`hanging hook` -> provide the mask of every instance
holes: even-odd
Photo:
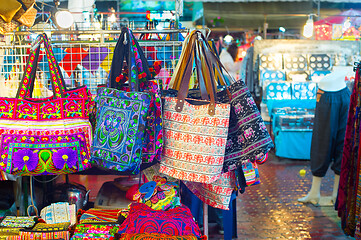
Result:
[[[211,29],[207,27],[205,28],[207,32],[208,29],[208,32],[206,36],[206,39],[208,39],[208,37],[209,37],[211,33]]]
[[[356,72],[356,70],[359,70],[360,72],[361,68],[361,62],[354,62],[354,64],[353,71]]]
[[[124,37],[124,39],[123,44],[126,45],[128,44],[127,39],[127,32],[125,32]]]

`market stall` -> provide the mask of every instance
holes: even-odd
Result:
[[[334,76],[351,83],[353,78],[352,67],[355,55],[359,54],[360,50],[360,43],[353,41],[327,41],[305,40],[263,40],[255,42],[255,54],[254,61],[259,75],[259,83],[263,90],[262,104],[261,102],[263,118],[269,120],[270,122],[275,143],[276,155],[280,157],[295,159],[309,159],[313,124],[314,112],[316,101],[317,84],[324,76]]]

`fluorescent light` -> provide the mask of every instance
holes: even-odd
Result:
[[[55,19],[58,26],[63,29],[69,28],[73,25],[74,21],[73,16],[69,11],[64,10],[60,10],[55,13]]]
[[[279,31],[284,33],[286,30],[284,27],[279,27]]]
[[[231,43],[233,39],[234,38],[230,35],[226,35],[224,38],[224,41],[227,43]]]
[[[303,31],[303,36],[307,38],[311,38],[313,35],[314,25],[312,15],[309,15],[309,17],[304,26]]]

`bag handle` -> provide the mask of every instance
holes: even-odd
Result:
[[[216,86],[215,81],[213,81],[211,80],[215,78],[214,73],[212,68],[212,64],[210,60],[211,59],[207,59],[207,51],[210,51],[205,44],[205,40],[201,39],[197,41],[197,50],[201,60],[201,64],[202,70],[206,76],[206,92],[213,92],[216,100]],[[202,88],[199,89],[202,91]]]
[[[145,72],[147,81],[151,79],[151,75],[147,61],[141,48],[130,29],[123,27],[121,33],[114,50],[114,53],[107,86],[111,88],[116,88],[116,83],[115,79],[120,75],[123,69],[124,57],[126,61],[128,66],[128,74],[130,89],[133,91],[139,91],[139,86],[140,84],[138,76],[139,72]],[[121,84],[124,84],[124,80]]]
[[[35,44],[30,53],[22,80],[19,85],[17,93],[16,98],[20,99],[24,99],[32,96],[33,88],[34,90],[35,74],[37,69],[38,61],[40,53],[40,44],[44,43],[46,51],[49,66],[50,70],[51,80],[54,98],[64,98],[64,91],[65,89],[64,82],[58,78],[58,76],[62,77],[60,70],[56,62],[54,55],[49,44],[48,39],[45,33],[38,35]],[[55,60],[55,66],[53,65]]]
[[[177,90],[179,90],[180,86],[180,81],[178,81],[182,78],[181,75],[184,71],[184,69],[186,65],[187,60],[186,57],[189,56],[190,52],[190,48],[189,50],[190,45],[189,40],[190,42],[191,35],[192,37],[197,30],[193,30],[192,32],[188,34],[183,42],[181,54],[175,69],[173,73],[170,81],[168,85],[168,89],[171,88]]]
[[[46,54],[49,66],[52,89],[55,89],[55,93],[54,96],[60,98],[64,97],[64,92],[66,91],[66,87],[63,78],[59,65],[56,60],[49,40],[46,34],[44,33],[38,36],[38,41],[35,41],[33,48],[38,47],[40,48],[40,43],[44,43],[45,52]],[[33,68],[35,68],[35,71],[30,75],[27,88],[28,90],[26,94],[26,97],[32,97],[32,94],[35,82],[35,77],[36,71],[38,64],[38,60],[33,62]],[[29,86],[30,83],[30,88]],[[59,90],[56,89],[58,88]]]
[[[200,32],[196,32],[190,36],[189,46],[190,47],[185,50],[190,50],[190,55],[187,60],[184,70],[182,78],[180,81],[180,86],[177,97],[177,101],[175,109],[177,112],[181,112],[183,109],[184,103],[186,98],[188,94],[190,78],[192,73],[194,56],[196,51],[197,51],[196,46],[196,39],[198,38],[198,34],[202,34]],[[214,88],[213,87],[211,92],[210,90],[210,103],[208,107],[208,114],[212,116],[215,114],[215,99],[216,93]],[[205,80],[209,79],[210,75],[209,75],[204,78]],[[211,85],[213,84],[209,82],[210,86]],[[208,71],[209,74],[211,72],[209,71]],[[206,73],[207,74],[207,70]]]

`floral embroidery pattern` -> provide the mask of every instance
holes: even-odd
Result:
[[[90,156],[91,130],[90,124],[79,123],[71,127],[67,127],[61,130],[50,130],[36,129],[36,126],[30,127],[26,127],[23,129],[15,130],[0,127],[0,137],[3,139],[0,151],[1,156],[0,161],[0,170],[12,174],[22,176],[72,173],[78,171],[84,170],[91,167]]]
[[[97,132],[97,136],[101,145],[103,146],[107,143],[112,148],[119,146],[124,139],[124,135],[123,126],[122,126],[125,122],[125,116],[124,112],[115,112],[111,110],[107,110],[104,114],[102,118],[102,122],[99,127],[99,131]]]
[[[60,150],[54,153],[53,158],[54,166],[58,169],[62,169],[66,166],[70,169],[76,166],[77,160],[78,160],[77,157],[76,151],[73,150],[68,148],[63,148],[65,149],[60,149]]]
[[[26,149],[22,149],[15,153],[14,156],[13,162],[14,168],[13,170],[23,170],[24,166],[26,166],[27,170],[27,171],[31,171],[35,170],[39,160],[38,156],[30,150]]]
[[[142,149],[144,140],[144,130],[146,125],[147,115],[151,98],[148,93],[136,92],[126,92],[110,88],[98,88],[98,93],[96,98],[98,111],[96,115],[97,123],[92,149],[92,158],[101,166],[110,169],[121,171],[129,170],[138,174],[140,165],[142,153]]]

